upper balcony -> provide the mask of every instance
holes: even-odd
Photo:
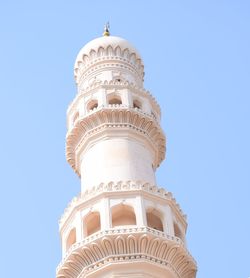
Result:
[[[161,112],[158,104],[154,98],[149,92],[137,87],[133,84],[127,82],[115,77],[114,81],[106,82],[97,82],[93,84],[88,88],[78,93],[73,101],[70,105],[67,112],[67,124],[68,130],[72,129],[79,118],[83,118],[96,111],[104,107],[108,107],[117,108],[121,107],[133,109],[137,109],[143,113],[151,117],[156,121],[160,123]]]

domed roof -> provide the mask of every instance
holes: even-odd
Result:
[[[89,55],[91,50],[93,50],[97,52],[100,47],[106,49],[110,46],[114,49],[119,46],[120,47],[122,51],[126,49],[128,49],[130,53],[135,53],[136,57],[139,59],[141,59],[139,52],[137,51],[135,47],[131,45],[128,41],[122,38],[114,36],[102,36],[91,41],[84,46],[80,51],[77,56],[75,66],[77,66],[76,63],[80,60],[82,60],[83,55]]]

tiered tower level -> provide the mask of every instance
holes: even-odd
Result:
[[[124,277],[137,278],[192,278],[196,276],[196,263],[187,250],[185,236],[187,226],[186,217],[173,197],[171,193],[156,185],[155,171],[165,157],[166,145],[166,139],[160,125],[160,108],[153,96],[143,88],[144,68],[142,60],[137,50],[127,41],[118,37],[110,36],[107,31],[104,36],[91,41],[81,49],[76,59],[74,71],[78,90],[77,95],[69,107],[67,113],[66,157],[71,166],[81,179],[81,193],[70,202],[59,222],[62,245],[62,260],[56,271],[57,278],[119,278]]]

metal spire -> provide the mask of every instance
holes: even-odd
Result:
[[[109,32],[110,27],[109,22],[107,22],[104,27],[103,37],[104,36],[110,36],[110,30]]]

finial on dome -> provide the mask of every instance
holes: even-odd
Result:
[[[104,36],[110,36],[110,32],[109,31],[110,27],[109,22],[107,22],[104,27],[103,37]]]

